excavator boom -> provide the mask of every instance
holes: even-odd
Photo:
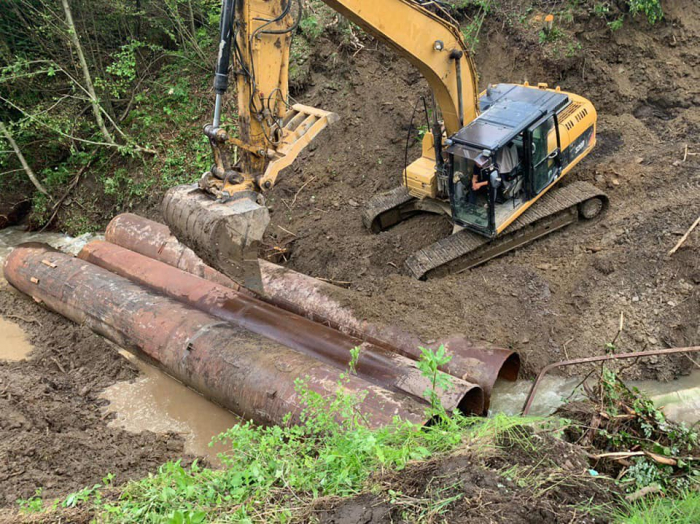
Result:
[[[477,92],[477,74],[457,22],[437,3],[421,0],[323,0],[327,5],[393,49],[417,68],[431,87],[437,109],[431,130],[424,135],[421,157],[405,168],[402,187],[370,200],[363,215],[364,224],[376,233],[420,211],[449,215],[455,225],[487,238],[468,238],[469,231],[431,247],[408,260],[408,270],[420,278],[458,259],[466,261],[467,267],[518,246],[557,228],[546,224],[496,250],[481,246],[512,227],[524,213],[591,151],[595,144],[596,111],[585,98],[540,84],[536,86],[508,84],[491,85],[481,97]],[[216,100],[213,122],[204,129],[213,149],[214,165],[195,187],[173,188],[164,199],[164,217],[174,234],[218,270],[247,287],[262,293],[257,253],[270,219],[263,195],[274,186],[279,175],[321,131],[338,118],[325,110],[289,104],[288,83],[291,37],[301,18],[301,0],[223,0],[220,44],[215,80]],[[227,90],[231,60],[237,91],[237,137],[220,126],[224,96]],[[605,197],[588,188],[582,192],[553,197],[557,202],[588,206],[601,212],[606,206]],[[574,219],[556,222],[562,227]]]
[[[337,115],[320,109],[289,103],[288,84],[291,37],[301,18],[301,0],[222,0],[221,33],[214,85],[216,96],[213,121],[204,128],[213,150],[214,164],[196,186],[175,187],[164,198],[163,215],[174,234],[182,241],[193,248],[210,264],[245,286],[261,291],[257,252],[270,219],[264,201],[264,194],[274,186],[281,171],[292,164],[299,154],[320,132],[337,119]],[[439,8],[437,14],[413,0],[324,0],[326,4],[393,48],[419,70],[431,86],[448,134],[454,133],[477,116],[476,72],[457,24]],[[229,68],[235,77],[237,96],[237,136],[221,127],[224,98],[229,86]],[[433,173],[437,151],[442,150],[443,129],[436,124],[422,162]]]

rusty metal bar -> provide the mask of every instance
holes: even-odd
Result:
[[[319,280],[261,260],[260,262],[264,293],[260,298],[267,302],[375,345],[380,346],[414,360],[420,358],[419,346],[436,348],[443,342],[454,358],[443,370],[453,376],[481,386],[484,391],[487,408],[491,391],[497,378],[516,380],[519,372],[520,360],[516,352],[504,349],[475,346],[463,337],[452,337],[427,345],[413,334],[397,327],[368,322],[358,317],[347,303],[352,303],[354,293]],[[107,241],[178,268],[203,278],[245,293],[249,292],[206,264],[191,250],[179,242],[165,225],[131,214],[124,214],[113,218],[106,231]]]
[[[414,361],[385,349],[363,341],[231,289],[198,277],[163,263],[107,242],[93,241],[84,248],[78,256],[82,259],[151,289],[300,352],[343,370],[347,370],[351,357],[351,350],[356,347],[361,348],[356,368],[358,376],[383,388],[410,394],[422,400],[425,391],[431,388],[431,381],[422,374]],[[443,406],[448,412],[457,409],[466,414],[483,414],[484,408],[483,392],[479,386],[454,378],[450,390],[438,392]]]
[[[543,378],[552,370],[557,368],[589,363],[628,359],[677,354],[682,353],[700,351],[700,346],[690,346],[692,347],[675,348],[618,354],[596,356],[570,360],[551,364],[543,368],[538,375],[530,390],[522,411],[523,416],[528,415],[534,400],[536,392]]]
[[[86,324],[95,332],[159,364],[166,372],[209,398],[243,417],[264,424],[281,424],[288,413],[292,413],[292,421],[298,421],[304,403],[295,388],[295,380],[302,378],[310,390],[326,397],[335,395],[341,371],[312,358],[172,299],[157,294],[99,267],[56,251],[42,244],[28,244],[15,249],[7,259],[4,269],[5,277],[11,285],[73,321]],[[425,405],[412,397],[387,390],[351,375],[343,387],[346,393],[365,399],[358,409],[371,427],[390,424],[395,416],[417,423],[426,423]]]

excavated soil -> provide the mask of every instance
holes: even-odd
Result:
[[[622,313],[625,327],[616,344],[623,351],[699,344],[700,270],[698,263],[700,232],[695,232],[674,256],[666,255],[700,213],[700,6],[691,0],[666,3],[666,20],[651,28],[643,18],[627,19],[622,29],[614,33],[597,16],[581,14],[565,30],[579,40],[583,48],[571,57],[539,43],[538,36],[505,7],[488,17],[476,56],[482,87],[494,82],[546,82],[589,97],[599,110],[598,147],[568,178],[593,183],[610,195],[611,208],[602,219],[569,227],[516,252],[465,273],[421,283],[406,275],[402,265],[409,254],[451,233],[451,224],[444,218],[423,215],[375,236],[364,230],[360,217],[363,204],[378,192],[397,186],[405,163],[405,144],[414,104],[429,91],[417,72],[387,49],[374,43],[354,56],[339,58],[336,42],[322,40],[313,59],[311,81],[300,101],[339,113],[341,121],[324,133],[272,192],[273,224],[268,244],[287,248],[290,268],[346,285],[358,292],[355,309],[367,318],[397,323],[419,332],[427,342],[454,333],[520,351],[528,376],[554,361],[601,353],[617,333]],[[631,373],[664,381],[690,371],[691,361],[681,358],[645,361]],[[411,161],[421,153],[414,131],[408,156]],[[414,126],[422,125],[426,119],[419,109]]]
[[[443,217],[417,217],[377,236],[367,232],[360,221],[361,205],[377,193],[397,186],[405,162],[405,147],[413,107],[429,90],[417,72],[382,46],[368,40],[358,53],[339,46],[339,35],[326,35],[318,39],[306,85],[294,94],[302,102],[338,112],[342,120],[322,135],[272,192],[273,225],[268,244],[288,248],[288,265],[295,270],[340,283],[358,292],[356,307],[365,317],[397,323],[419,332],[428,341],[453,333],[520,351],[529,376],[551,362],[599,353],[615,337],[623,313],[624,329],[617,342],[620,351],[699,344],[700,231],[696,231],[673,257],[666,255],[700,212],[700,5],[694,0],[665,1],[666,19],[652,28],[643,19],[627,19],[621,29],[613,34],[602,19],[579,14],[566,30],[583,44],[570,58],[538,43],[537,30],[518,21],[518,3],[488,15],[476,56],[482,83],[504,81],[548,82],[589,97],[599,110],[599,147],[569,178],[591,182],[609,193],[610,211],[598,222],[576,225],[469,272],[423,283],[408,277],[401,268],[408,254],[451,233],[451,225]],[[183,455],[183,441],[175,435],[133,434],[107,426],[98,393],[112,383],[135,377],[136,370],[105,341],[16,294],[0,281],[0,316],[18,323],[28,334],[34,349],[27,361],[0,364],[0,506],[8,506],[42,486],[48,499],[100,481],[110,471],[118,482],[145,475],[164,461]],[[429,478],[445,476],[462,485],[467,496],[455,505],[451,522],[517,522],[577,522],[573,510],[561,510],[561,501],[578,491],[550,490],[544,503],[517,486],[498,486],[493,466],[473,466],[467,456],[459,461],[429,464],[403,475],[405,494],[418,497],[430,486]],[[386,514],[365,511],[374,501],[362,499],[324,510],[325,522],[388,522]],[[680,358],[644,361],[633,373],[664,380],[689,372],[691,361]],[[420,155],[414,130],[410,132],[408,159]],[[415,125],[421,125],[426,117],[418,110]]]

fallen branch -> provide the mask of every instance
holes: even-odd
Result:
[[[594,455],[595,454],[586,454],[591,458],[595,460],[608,459],[617,460],[621,460],[633,457],[645,456],[660,464],[670,466],[676,466],[678,463],[676,459],[664,456],[647,451],[630,451],[628,452],[612,452]],[[691,458],[690,460],[695,460]]]
[[[650,485],[652,486],[647,486],[631,494],[630,494],[625,497],[628,502],[633,502],[642,498],[647,495],[662,492],[662,488],[657,485]]]
[[[680,248],[685,242],[694,229],[700,224],[700,215],[686,232],[673,249],[669,251],[668,256],[672,256],[675,252],[679,250]]]
[[[339,281],[331,279],[319,277],[317,277],[318,280],[341,287],[346,287],[350,286],[354,283],[350,281]]]
[[[47,229],[56,217],[63,203],[76,186],[84,172],[91,166],[97,155],[94,155],[78,172],[73,179],[71,183],[60,199],[55,204],[52,210],[52,213],[49,219],[39,231],[42,232]]]
[[[315,176],[309,180],[301,186],[294,196],[294,197],[291,203],[291,208],[293,208],[296,202],[297,198],[303,189],[310,183],[315,180]]]

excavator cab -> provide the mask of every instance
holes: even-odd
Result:
[[[481,115],[448,140],[449,163],[452,174],[449,178],[452,215],[456,224],[491,238],[496,236],[520,215],[526,206],[553,185],[562,172],[560,139],[556,114],[570,103],[567,93],[508,84],[501,84],[490,88],[481,99]]]

